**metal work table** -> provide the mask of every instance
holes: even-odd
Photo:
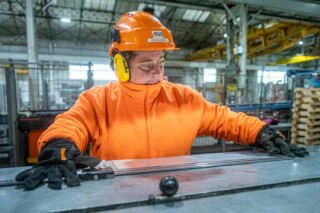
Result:
[[[112,179],[82,182],[80,187],[68,187],[64,184],[62,190],[51,190],[45,184],[32,191],[26,191],[13,187],[0,187],[0,198],[1,212],[74,212],[105,211],[114,209],[118,212],[174,212],[178,211],[185,212],[192,212],[196,211],[207,212],[217,211],[230,212],[316,212],[320,205],[319,201],[320,193],[320,146],[307,147],[311,155],[305,158],[285,158],[247,151],[231,152],[189,156],[173,157],[174,162],[189,162],[195,159],[198,166],[205,165],[200,159],[213,159],[211,163],[217,165],[207,168],[191,169],[192,167],[177,171],[170,171],[141,174],[116,176]],[[149,194],[160,195],[159,183],[162,178],[169,175],[175,177],[179,182],[178,194],[185,196],[184,200],[153,205],[147,202]],[[143,168],[144,165],[157,166],[162,159],[148,161],[136,160],[118,161],[114,163],[120,170],[130,163],[137,168]],[[0,169],[0,180],[13,179],[15,175],[26,167]],[[164,162],[168,162],[169,158],[165,158]]]

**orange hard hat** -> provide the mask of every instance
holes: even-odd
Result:
[[[111,56],[114,50],[119,51],[125,51],[148,50],[177,50],[180,48],[176,48],[172,35],[171,31],[164,26],[157,18],[150,14],[145,12],[137,11],[132,11],[134,12],[129,12],[123,15],[116,24],[114,28],[111,32],[112,42],[109,53]]]

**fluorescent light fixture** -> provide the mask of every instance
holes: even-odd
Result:
[[[70,18],[61,18],[61,22],[69,23],[70,22]]]
[[[223,37],[224,36],[226,38],[228,36],[227,33],[224,33]]]
[[[303,41],[301,41],[300,40],[299,45],[303,45]]]

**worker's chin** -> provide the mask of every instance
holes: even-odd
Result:
[[[159,82],[161,80],[157,78],[158,79],[151,79],[145,82],[147,83],[144,84],[155,84]]]

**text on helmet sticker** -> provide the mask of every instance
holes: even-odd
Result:
[[[153,38],[148,39],[148,42],[168,42],[168,39],[164,38],[163,37],[162,31],[152,31],[152,34]]]

